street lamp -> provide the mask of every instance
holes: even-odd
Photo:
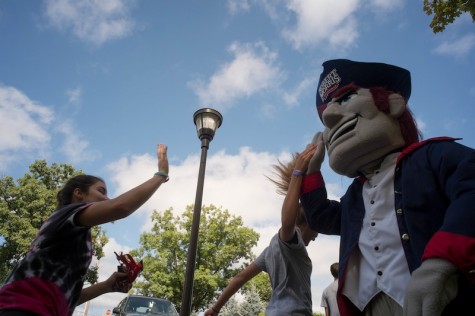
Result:
[[[198,110],[194,113],[193,118],[197,131],[198,137],[201,141],[201,157],[196,194],[194,208],[188,255],[183,294],[182,299],[182,304],[180,312],[180,316],[189,316],[191,312],[192,295],[193,289],[194,274],[196,261],[198,237],[202,202],[203,190],[207,153],[210,141],[213,139],[215,132],[220,126],[223,120],[222,115],[216,110],[208,108]]]

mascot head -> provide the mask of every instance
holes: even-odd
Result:
[[[324,61],[316,95],[317,111],[325,127],[323,138],[328,151],[330,165],[335,172],[351,177],[367,172],[377,168],[386,155],[418,141],[420,137],[415,121],[407,105],[411,90],[411,80],[409,71],[399,67],[382,63],[374,63],[358,62],[342,59]]]

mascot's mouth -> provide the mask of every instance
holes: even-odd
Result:
[[[345,134],[349,132],[354,129],[358,121],[358,117],[356,117],[352,119],[343,123],[330,137],[329,140],[329,144],[331,144],[340,137]]]

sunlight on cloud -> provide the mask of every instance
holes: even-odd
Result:
[[[279,84],[283,74],[278,65],[276,66],[277,54],[269,50],[263,42],[251,44],[234,43],[227,49],[234,55],[234,59],[230,62],[221,66],[219,70],[210,78],[208,84],[201,81],[195,81],[188,84],[198,96],[202,104],[207,104],[219,110],[229,107],[238,99],[244,97],[248,97],[261,91],[272,87]]]
[[[470,53],[474,49],[475,45],[475,34],[468,34],[454,41],[450,42],[445,42],[436,47],[433,52],[437,54],[450,56],[461,57],[466,55]]]
[[[30,99],[22,92],[13,87],[4,86],[0,85],[0,161],[1,169],[5,168],[8,163],[15,158],[15,151],[43,150],[50,143],[50,135],[47,129],[53,119],[54,112],[49,108],[37,102]]]
[[[131,1],[121,0],[46,0],[45,13],[51,24],[55,27],[61,30],[66,30],[71,29],[75,36],[84,41],[99,45],[110,40],[124,37],[130,34],[135,24],[130,17],[129,12]]]
[[[357,23],[353,15],[358,7],[359,0],[343,0],[339,1],[327,0],[320,1],[308,0],[293,0],[288,2],[288,10],[292,11],[296,16],[296,25],[292,28],[286,28],[283,32],[283,36],[292,43],[293,47],[298,50],[306,46],[313,46],[327,42],[333,47],[340,46],[339,49],[343,49],[351,45],[358,38]]]

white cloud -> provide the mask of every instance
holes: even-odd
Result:
[[[50,108],[30,99],[21,91],[13,87],[4,86],[0,85],[0,169],[5,169],[10,162],[15,159],[15,152],[23,150],[23,154],[32,151],[43,151],[49,144],[51,136],[48,131],[48,128],[53,119],[54,113]]]
[[[427,125],[424,120],[420,119],[421,118],[416,118],[416,123],[419,130],[423,133],[427,132]]]
[[[463,130],[463,128],[468,122],[466,118],[462,118],[458,117],[460,118],[447,118],[443,123],[443,129],[448,132],[450,133],[454,133],[454,131]]]
[[[231,14],[236,14],[243,11],[245,12],[249,11],[250,7],[249,0],[227,0],[226,5],[227,3],[228,10],[229,10]]]
[[[99,153],[90,149],[89,148],[89,142],[81,138],[80,131],[74,127],[73,121],[69,120],[65,120],[56,127],[56,131],[64,135],[63,144],[59,147],[59,151],[64,154],[69,162],[74,164],[85,161],[92,161],[96,159],[99,155]]]
[[[71,104],[76,104],[80,102],[81,97],[82,93],[82,89],[78,87],[73,89],[68,89],[66,92],[66,94],[68,98],[68,102]]]
[[[288,2],[287,8],[295,14],[296,24],[294,27],[283,29],[283,36],[292,43],[293,47],[298,50],[305,47],[310,46],[321,45],[327,43],[333,48],[345,49],[354,43],[358,36],[357,28],[358,24],[354,16],[355,11],[358,8],[359,0],[342,0],[338,1],[328,0],[317,1],[311,0],[292,0]]]
[[[405,0],[373,0],[369,1],[368,5],[373,11],[380,12],[387,12],[391,11],[395,9],[399,9],[403,7],[404,3]]]
[[[275,21],[284,20],[280,11],[281,7],[284,7],[286,3],[286,0],[255,0],[254,2],[261,6],[270,18]]]
[[[290,92],[285,92],[283,96],[284,100],[284,102],[290,107],[288,108],[293,108],[299,104],[299,99],[302,93],[307,92],[309,89],[314,88],[313,85],[317,86],[316,85],[315,79],[311,78],[307,78],[303,80]]]
[[[45,5],[45,15],[53,26],[61,30],[71,30],[76,37],[84,41],[98,45],[102,44],[107,41],[124,37],[130,34],[134,27],[134,22],[129,15],[129,10],[134,1],[130,0],[46,0]]]
[[[260,106],[259,113],[260,116],[266,118],[271,118],[275,117],[275,115],[277,107],[275,104],[267,103],[265,103]]]
[[[467,55],[474,49],[475,45],[475,34],[468,34],[460,38],[451,42],[447,41],[437,46],[433,51],[433,52],[437,54],[458,57],[462,57]]]
[[[54,149],[65,155],[67,160],[73,163],[92,161],[99,157],[100,153],[89,148],[89,142],[81,138],[81,134],[71,119],[62,120],[57,124],[52,124],[58,120],[58,115],[51,108],[31,99],[21,91],[15,88],[0,85],[0,171],[6,170],[13,161],[35,159],[47,159],[51,154],[51,148],[52,140],[58,137],[58,133],[63,136],[63,143]],[[78,102],[81,95],[81,88],[66,91],[70,105]]]
[[[260,42],[251,44],[232,43],[228,49],[235,57],[232,61],[221,66],[217,72],[213,74],[207,83],[200,81],[189,82],[190,86],[198,96],[202,104],[206,104],[219,110],[225,109],[231,106],[237,99],[250,96],[275,86],[279,84],[282,79],[283,74],[278,65],[276,66],[277,54],[268,49],[264,43]]]

